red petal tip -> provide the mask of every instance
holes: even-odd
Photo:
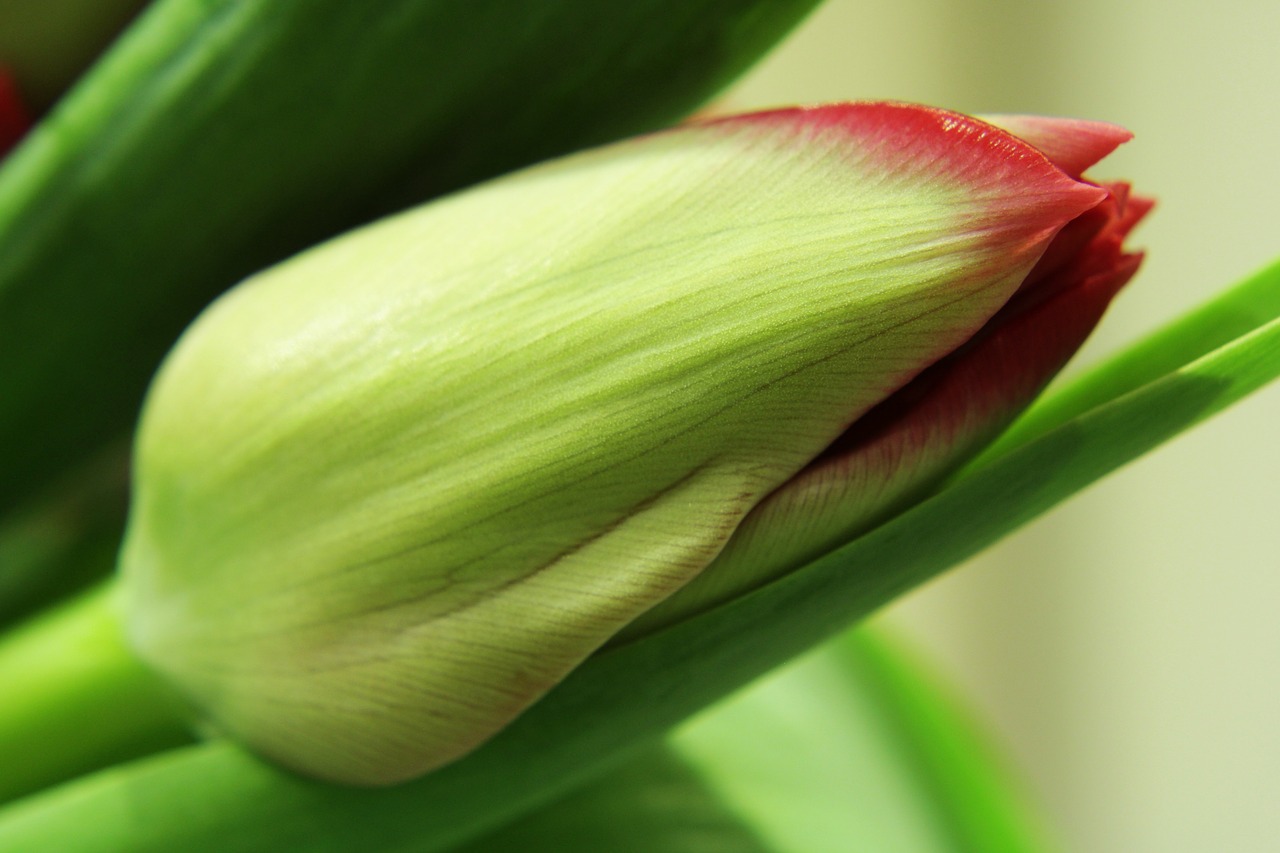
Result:
[[[1007,189],[1020,188],[1024,198],[1039,196],[1043,202],[1038,211],[1021,210],[1017,218],[1024,233],[1039,235],[1043,229],[1056,229],[1106,198],[1106,191],[1077,180],[1030,142],[986,121],[935,107],[889,101],[835,103],[782,109],[713,119],[703,125],[729,128],[782,127],[800,139],[824,142],[845,136],[857,143],[846,150],[865,169],[878,175],[914,174],[923,182],[968,186],[990,181]],[[1100,123],[1030,118],[1028,126],[1042,130],[1037,137],[1053,142],[1062,138],[1055,149],[1065,157],[1069,147],[1073,162],[1099,158],[1128,136],[1122,129]],[[1070,144],[1069,132],[1079,134],[1082,138]]]
[[[1104,122],[1026,115],[997,115],[982,117],[988,122],[1013,134],[1042,152],[1047,158],[1071,177],[1079,178],[1085,170],[1094,165],[1113,151],[1121,144],[1133,138],[1133,134],[1125,128]]]

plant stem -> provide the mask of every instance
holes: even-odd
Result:
[[[94,589],[60,607],[41,614],[0,638],[0,803],[115,763],[192,741],[193,737],[179,702],[164,683],[138,660],[125,643],[113,586],[109,584]]]

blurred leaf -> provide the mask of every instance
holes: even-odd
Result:
[[[1050,842],[1018,779],[1006,765],[984,729],[957,695],[907,650],[889,642],[878,632],[864,630],[846,635],[835,648],[854,677],[874,693],[887,725],[895,730],[903,752],[911,758],[919,785],[932,797],[939,819],[947,828],[954,848],[959,851],[981,850],[990,853],[1050,849]]]
[[[0,681],[5,693],[0,708],[0,802],[5,802],[87,771],[191,742],[187,724],[171,709],[175,700],[144,665],[127,651],[115,610],[106,600],[113,588],[100,588],[0,635]]]
[[[658,633],[594,657],[496,738],[462,760],[407,785],[376,791],[344,789],[301,780],[261,763],[227,742],[212,742],[118,768],[17,803],[0,812],[0,850],[132,851],[341,850],[356,846],[386,850],[441,850],[570,789],[618,755],[865,615],[900,593],[970,556],[1075,492],[1280,375],[1280,320],[1275,320],[1187,365],[1009,452],[854,542],[767,587]]]
[[[570,851],[605,851],[615,853],[770,853],[774,849],[761,842],[682,759],[667,747],[652,747],[626,761],[623,765],[566,796],[495,831],[453,849],[449,853],[563,853]]]
[[[1046,849],[1024,798],[962,706],[931,673],[876,630],[852,631],[684,724],[671,739],[674,748],[780,853],[842,853],[849,850],[900,851],[1029,851]]]

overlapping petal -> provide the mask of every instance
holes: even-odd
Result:
[[[1108,196],[1059,230],[1013,297],[974,337],[863,416],[806,467],[752,510],[717,559],[691,583],[620,632],[615,641],[626,641],[743,594],[846,543],[917,500],[999,434],[1031,402],[1085,341],[1114,297],[1136,271],[1142,254],[1125,251],[1123,240],[1152,207],[1150,199],[1131,197],[1128,183],[1102,184]],[[1047,158],[1075,179],[1132,135],[1115,125],[1077,120],[1002,116],[994,120],[1030,139]]]

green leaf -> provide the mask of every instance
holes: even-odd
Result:
[[[653,746],[577,790],[509,824],[452,849],[449,853],[568,853],[572,851],[630,853],[771,853],[775,850],[761,841],[674,749]]]
[[[795,23],[816,0],[640,0],[624,3],[554,0],[514,8],[498,0],[387,0],[374,6],[342,0],[162,0],[150,7],[85,79],[4,163],[0,173],[0,370],[6,381],[0,404],[0,511],[9,509],[125,431],[162,354],[206,301],[247,273],[371,217],[562,151],[665,125],[685,114],[731,79]]]
[[[689,853],[768,850],[777,853],[845,853],[850,850],[907,853],[914,851],[1032,851],[1046,849],[1039,829],[1016,784],[965,707],[926,666],[880,630],[859,629],[843,635],[701,713],[675,731],[664,748],[649,748],[568,795],[449,853],[502,853],[506,851],[595,851]]]
[[[849,850],[898,851],[1030,851],[1044,849],[1042,834],[1017,785],[961,702],[921,663],[878,630],[853,630],[692,719],[673,734],[670,743],[757,832],[782,853],[842,853]]]
[[[837,645],[837,651],[853,674],[877,698],[886,726],[895,730],[899,745],[915,768],[916,778],[950,837],[952,847],[959,851],[982,850],[990,853],[1041,850],[1052,846],[1017,777],[1006,764],[984,728],[971,716],[970,711],[956,694],[908,650],[890,642],[881,633],[864,629],[848,633]]]
[[[172,709],[172,692],[124,648],[124,640],[110,594],[115,590],[109,586],[45,612],[24,625],[0,635],[0,680],[5,698],[0,704],[0,756],[5,757],[0,773],[0,802],[5,802],[79,774],[138,756],[188,743],[192,740],[183,719]]]
[[[652,636],[595,657],[501,734],[471,756],[415,782],[382,791],[358,791],[304,781],[262,763],[227,742],[212,742],[128,765],[15,804],[0,812],[0,850],[135,851],[267,850],[334,851],[359,846],[384,850],[439,851],[569,789],[615,757],[866,614],[899,593],[974,554],[1014,528],[1179,432],[1280,375],[1280,323],[1277,319],[1179,369],[1017,448],[853,543],[768,587]]]

